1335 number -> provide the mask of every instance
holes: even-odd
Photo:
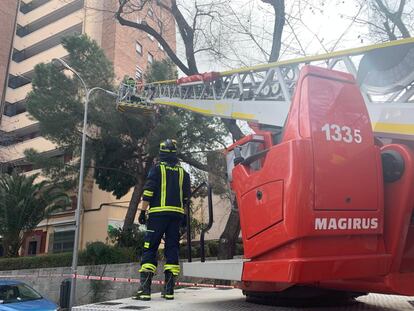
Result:
[[[342,141],[346,143],[350,143],[354,142],[358,144],[362,143],[362,137],[359,129],[353,129],[350,127],[346,126],[342,126],[342,127],[336,124],[331,124],[327,123],[320,129],[325,133],[327,142],[328,141],[335,141],[337,142]]]

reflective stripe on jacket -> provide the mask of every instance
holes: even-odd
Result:
[[[190,178],[188,173],[179,165],[172,165],[166,162],[162,162],[151,168],[144,187],[143,200],[149,201],[150,205],[149,213],[155,213],[172,212],[184,214],[184,210],[185,204],[189,198],[191,193],[190,186]]]

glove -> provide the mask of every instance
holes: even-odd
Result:
[[[138,220],[138,222],[142,225],[146,224],[146,212],[145,210],[141,210]]]
[[[187,217],[185,214],[180,224],[180,230],[179,228],[180,236],[181,237],[182,237],[186,234],[187,230]]]

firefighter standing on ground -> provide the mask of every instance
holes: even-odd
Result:
[[[182,167],[178,165],[176,141],[169,139],[161,143],[159,153],[160,163],[153,167],[150,171],[144,187],[142,210],[138,220],[142,224],[147,224],[147,231],[145,237],[144,247],[140,271],[141,285],[136,295],[135,299],[146,300],[151,300],[151,285],[152,279],[157,267],[157,260],[156,256],[161,239],[165,234],[165,247],[164,251],[166,259],[166,264],[164,265],[165,279],[164,291],[161,295],[167,299],[174,299],[174,291],[175,277],[180,273],[179,258],[179,252],[180,226],[183,222],[185,218],[185,212],[184,208],[190,196],[190,179],[189,175]],[[146,219],[146,211],[148,208],[148,222]]]

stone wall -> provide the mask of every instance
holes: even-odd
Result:
[[[57,303],[59,302],[61,284],[65,277],[59,277],[55,275],[70,274],[70,267],[62,267],[58,268],[27,269],[23,270],[0,271],[0,278],[5,279],[5,276],[13,276],[6,279],[22,280],[37,290],[45,297]],[[124,298],[132,296],[138,287],[138,283],[123,283],[107,281],[98,281],[77,279],[76,305],[79,305],[101,301]],[[126,264],[98,265],[94,266],[82,266],[78,268],[78,275],[93,275],[113,277],[139,278],[138,267],[139,263],[128,263]],[[163,274],[161,268],[160,271],[153,279],[157,280],[163,279]],[[161,286],[153,286],[153,292],[160,292]],[[192,281],[189,279],[185,279],[181,276],[180,281]],[[18,277],[28,275],[31,277]]]

